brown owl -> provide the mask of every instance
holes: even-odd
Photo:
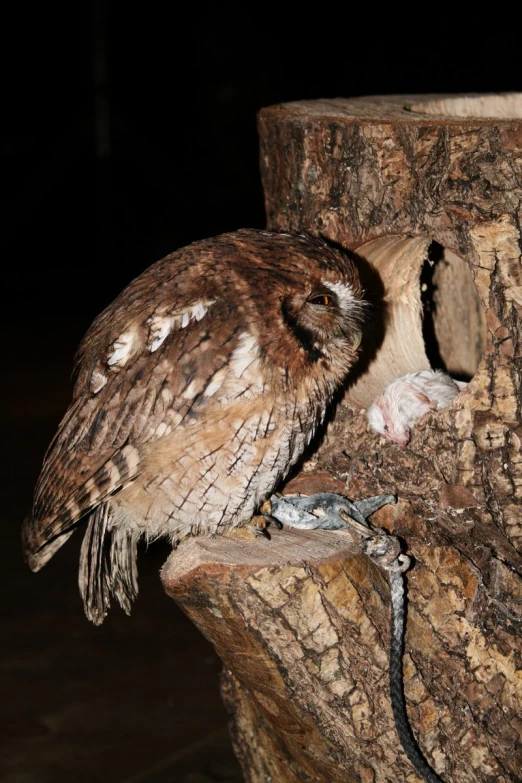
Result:
[[[99,625],[107,614],[111,592],[127,613],[137,593],[137,543],[167,535],[173,545],[190,535],[214,535],[247,523],[300,456],[323,418],[328,404],[355,361],[361,333],[361,289],[355,265],[347,255],[312,237],[245,229],[192,244],[159,261],[134,280],[94,322],[80,346],[77,359],[77,377],[72,402],[48,450],[35,491],[32,514],[23,525],[24,548],[31,570],[38,571],[85,519],[87,525],[80,556],[79,583],[87,617]]]

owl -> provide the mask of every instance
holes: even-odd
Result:
[[[362,294],[356,267],[348,255],[310,236],[244,229],[191,244],[154,264],[132,282],[92,324],[78,350],[73,399],[46,454],[35,491],[32,513],[23,526],[23,543],[29,567],[37,572],[81,524],[85,529],[79,564],[79,585],[87,617],[97,625],[104,621],[113,595],[127,614],[137,594],[137,542],[167,536],[174,547],[187,536],[212,536],[246,524],[295,463],[325,417],[327,407],[355,361],[361,337]]]
[[[441,370],[422,370],[399,377],[390,382],[369,408],[367,416],[371,428],[391,441],[403,446],[408,445],[411,435],[411,425],[423,415],[448,406],[457,394],[468,386],[466,382],[455,380]]]

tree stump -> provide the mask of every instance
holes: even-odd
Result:
[[[371,521],[401,537],[415,564],[407,574],[408,600],[404,664],[405,690],[411,727],[427,760],[445,783],[513,783],[522,779],[522,320],[522,94],[489,96],[405,96],[300,102],[268,107],[259,113],[262,173],[269,229],[313,233],[355,252],[372,306],[360,363],[317,452],[304,463],[288,489],[304,492],[338,491],[352,498],[397,492],[399,503],[380,510]],[[271,541],[225,538],[187,541],[168,559],[162,576],[167,591],[215,646],[224,663],[223,694],[233,716],[233,741],[249,783],[313,781],[371,783],[419,781],[400,745],[392,717],[388,688],[389,588],[385,576],[361,553],[359,543],[349,532],[274,532]],[[368,429],[364,411],[391,378],[432,365],[471,382],[450,406],[418,421],[408,448],[385,441]]]

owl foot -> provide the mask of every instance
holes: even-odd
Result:
[[[355,528],[364,536],[368,536],[370,528],[366,520],[376,511],[385,505],[397,503],[397,497],[391,494],[375,496],[354,501],[336,493],[319,493],[311,496],[299,495],[273,496],[263,505],[270,504],[270,517],[291,527],[310,530],[315,529],[338,530],[349,526]],[[268,508],[262,510],[268,512]]]
[[[262,536],[268,540],[272,540],[270,534],[268,530],[268,525],[266,519],[262,516],[260,517],[254,517],[252,528],[256,536]],[[259,523],[256,521],[259,520]]]
[[[264,519],[264,525],[260,523],[260,527],[264,527],[265,530],[269,526],[273,525],[276,529],[281,530],[283,527],[283,522],[278,519],[272,515],[272,504],[270,499],[266,499],[259,507],[259,516],[253,518],[256,519]]]
[[[273,525],[278,529],[282,529],[283,525],[280,521],[271,516],[268,511],[265,513],[264,509],[269,507],[270,502],[265,500],[259,510],[260,513],[254,516],[247,525],[240,529],[244,531],[247,537],[257,537],[261,536],[269,540],[271,539],[268,527]]]

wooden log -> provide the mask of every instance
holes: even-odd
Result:
[[[363,358],[317,452],[303,466],[291,489],[304,492],[339,491],[353,498],[396,491],[400,502],[375,514],[375,523],[401,537],[415,562],[408,575],[408,609],[404,670],[409,719],[423,753],[445,783],[517,783],[522,777],[522,321],[522,95],[401,97],[301,102],[270,107],[259,112],[261,163],[269,230],[310,231],[355,252],[373,309],[363,348]],[[165,588],[215,646],[225,663],[224,694],[233,715],[233,739],[247,782],[338,781],[372,783],[419,780],[400,746],[392,717],[388,691],[389,591],[385,576],[358,550],[358,542],[346,533],[284,531],[265,541],[222,539],[186,541],[168,561],[163,572]],[[369,429],[364,411],[390,378],[434,365],[471,382],[451,406],[419,420],[408,448],[383,440]]]

